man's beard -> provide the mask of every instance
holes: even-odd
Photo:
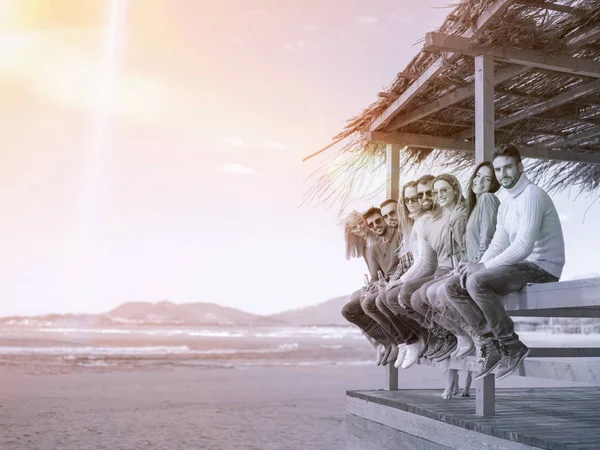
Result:
[[[426,203],[422,203],[421,208],[424,211],[431,211],[433,208],[433,202],[428,202]]]

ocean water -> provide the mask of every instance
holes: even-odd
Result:
[[[375,352],[356,327],[311,327],[269,326],[253,327],[216,326],[208,327],[146,326],[83,327],[77,326],[68,327],[18,323],[0,326],[0,370],[15,370],[27,373],[65,372],[71,369],[121,369],[126,370],[142,367],[163,366],[199,366],[204,367],[303,366],[346,365],[355,366],[372,364]]]

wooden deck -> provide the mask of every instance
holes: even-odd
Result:
[[[465,398],[441,399],[439,390],[359,391],[347,391],[348,406],[347,415],[348,448],[381,448],[400,449],[404,448],[435,449],[451,448],[472,449],[517,449],[538,448],[555,450],[600,449],[600,387],[578,387],[570,388],[496,389],[496,415],[492,417],[475,416],[475,397]]]

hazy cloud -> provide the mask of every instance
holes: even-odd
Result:
[[[254,175],[258,172],[255,169],[238,164],[226,164],[221,167],[221,170],[227,173],[234,175]]]
[[[272,149],[277,150],[286,150],[290,148],[286,145],[282,143],[275,141],[274,141],[268,146]]]
[[[309,32],[313,32],[318,30],[318,26],[316,25],[305,25],[303,28],[303,30]]]
[[[409,24],[413,22],[415,20],[413,16],[405,14],[392,13],[388,15],[389,18],[399,23],[404,24]]]
[[[224,143],[230,146],[238,147],[242,148],[243,147],[247,147],[246,143],[240,139],[235,137],[227,137],[224,141]]]
[[[377,23],[378,22],[378,18],[377,17],[367,16],[362,16],[358,18],[358,22],[361,24],[366,25],[372,25]]]

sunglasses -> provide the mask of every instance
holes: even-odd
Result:
[[[434,197],[438,196],[439,194],[446,195],[449,191],[453,190],[450,188],[441,188],[438,190],[434,190],[432,193]]]
[[[367,224],[369,228],[373,228],[377,225],[381,225],[383,220],[382,218],[376,218],[378,219],[374,219],[373,222],[368,222]]]
[[[430,190],[428,190],[424,192],[419,192],[417,196],[419,200],[423,199],[426,196],[430,198],[434,198],[432,196],[432,191]]]
[[[404,199],[404,202],[407,206],[410,203],[414,203],[418,202],[418,196],[411,196],[413,197],[408,197]]]

